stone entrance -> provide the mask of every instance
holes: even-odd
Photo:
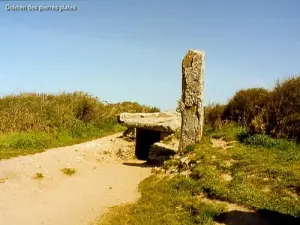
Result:
[[[161,139],[161,132],[157,131],[150,130],[146,129],[137,128],[136,131],[136,141],[135,154],[138,160],[147,160],[151,146],[155,143],[160,141]]]
[[[131,129],[135,127],[136,133],[136,147],[135,152],[137,159],[144,160],[148,160],[149,152],[151,147],[154,143],[159,142],[165,137],[172,134],[180,128],[181,122],[181,118],[179,113],[175,112],[162,112],[158,113],[121,113],[117,118],[119,123],[124,125]]]

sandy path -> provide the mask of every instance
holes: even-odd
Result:
[[[0,161],[0,224],[11,225],[78,225],[89,224],[97,218],[108,207],[129,201],[135,201],[139,196],[137,189],[138,183],[151,174],[150,168],[124,165],[114,154],[119,149],[128,149],[133,147],[133,143],[131,143],[119,138],[120,134],[117,134],[81,144],[55,149],[51,149],[45,152],[28,156],[24,156],[2,161]],[[60,171],[64,167],[76,168],[77,172],[72,176],[67,176]],[[37,180],[32,178],[36,173],[41,173],[45,176],[42,180]],[[107,154],[110,149],[112,155]],[[138,161],[134,161],[134,163],[143,163]]]

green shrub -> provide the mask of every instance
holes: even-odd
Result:
[[[215,129],[213,130],[220,128],[220,127],[222,124],[222,116],[224,112],[226,106],[225,105],[217,104],[211,104],[207,106],[206,106],[204,110],[204,120],[205,124],[207,124],[213,128],[211,129]]]
[[[250,88],[248,89],[243,89],[237,92],[236,93],[229,101],[224,112],[222,119],[232,120],[233,121],[249,126],[254,118],[259,115],[260,111],[261,112],[265,105],[268,98],[269,92],[269,91],[263,88]]]
[[[76,169],[74,168],[64,168],[60,170],[62,171],[61,172],[68,176],[71,176],[75,174],[76,173]]]
[[[244,138],[243,141],[245,144],[253,146],[259,146],[267,148],[272,148],[281,150],[296,149],[300,149],[300,146],[299,146],[295,143],[282,139],[275,139],[266,135],[260,134],[257,134],[253,135],[249,135],[249,136]]]
[[[298,141],[299,143],[300,139],[300,113],[295,113],[284,117],[282,121],[282,132],[285,134],[287,134],[287,137],[292,140]]]
[[[277,137],[288,138],[300,141],[300,113],[299,115],[300,109],[300,76],[295,77],[291,77],[281,82],[278,81],[276,85],[270,95],[268,102],[266,106],[267,118],[267,132],[271,135]]]
[[[99,137],[114,132],[120,131],[124,129],[117,121],[117,115],[122,112],[158,112],[159,108],[142,105],[135,102],[128,102],[109,104],[105,104],[97,98],[82,92],[76,92],[72,93],[50,94],[24,93],[6,96],[0,98],[0,159],[21,155],[35,153],[47,148],[73,144]]]
[[[266,112],[264,107],[261,112],[258,112],[258,116],[257,114],[251,121],[249,125],[248,124],[251,133],[253,134],[258,133],[265,134],[266,132],[266,118],[265,120]]]
[[[44,175],[41,173],[36,173],[34,177],[32,178],[35,179],[39,180],[44,178]]]

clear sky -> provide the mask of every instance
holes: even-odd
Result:
[[[176,107],[176,101],[181,95],[181,61],[188,49],[197,49],[204,50],[206,54],[205,87],[205,103],[216,102],[226,102],[238,89],[261,86],[268,88],[273,86],[278,78],[283,79],[291,75],[300,75],[300,0],[253,0],[249,1],[231,0],[110,0],[54,1],[1,1],[0,3],[0,94],[4,95],[19,92],[71,92],[77,90],[87,92],[104,100],[115,102],[128,100],[169,109]],[[5,5],[9,3],[11,5],[76,5],[79,9],[75,12],[17,12],[5,11]]]

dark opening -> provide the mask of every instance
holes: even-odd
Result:
[[[160,141],[161,134],[160,133],[162,132],[150,130],[137,128],[136,131],[136,143],[135,154],[138,160],[147,160],[148,158],[149,153],[151,145],[155,143]]]

